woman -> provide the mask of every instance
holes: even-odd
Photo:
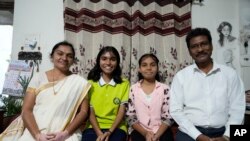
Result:
[[[120,57],[118,51],[114,47],[108,46],[101,49],[97,56],[96,60],[96,64],[92,70],[88,73],[88,79],[92,85],[92,87],[89,93],[90,105],[90,112],[89,123],[87,123],[86,129],[83,133],[82,141],[126,141],[126,135],[127,129],[124,118],[125,110],[125,103],[127,103],[128,97],[129,88],[129,84],[128,80],[121,78]]]
[[[232,30],[232,26],[229,22],[223,21],[225,22],[222,22],[219,26],[217,30],[219,34],[219,39],[218,41],[221,47],[222,47],[227,43],[234,41],[236,38],[231,35]]]
[[[80,126],[87,117],[88,109],[88,101],[85,97],[87,93],[90,88],[90,84],[83,78],[77,75],[73,74],[69,69],[74,62],[75,54],[73,46],[69,43],[65,41],[59,43],[54,46],[50,55],[51,56],[51,60],[54,64],[54,68],[50,70],[43,73],[38,74],[33,77],[27,89],[23,105],[21,118],[15,120],[13,124],[6,130],[0,138],[4,141],[16,140],[21,141],[49,141],[47,140],[56,141],[78,141],[81,139],[81,135],[79,129]],[[12,125],[19,125],[19,130],[22,125],[22,120],[25,127],[24,131],[20,130],[16,136],[13,136],[13,128],[17,128]],[[19,134],[22,137],[18,137]]]
[[[158,69],[159,60],[155,55],[151,54],[144,54],[139,60],[139,70],[138,75],[139,81],[135,84],[131,86],[131,90],[129,96],[129,100],[127,113],[128,119],[128,123],[130,127],[131,137],[131,141],[173,141],[173,136],[170,128],[171,124],[171,117],[169,113],[169,87],[165,84],[159,82],[160,80]]]

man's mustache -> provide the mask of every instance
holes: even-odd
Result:
[[[199,53],[195,56],[198,57],[204,55],[209,55],[205,52],[200,52],[202,53]]]

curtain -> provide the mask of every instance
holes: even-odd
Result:
[[[163,82],[170,85],[173,77],[176,72],[188,65],[192,62],[187,49],[185,41],[185,35],[191,28],[191,7],[190,0],[164,0],[64,0],[65,39],[73,43],[76,50],[77,62],[72,68],[72,71],[81,75],[86,78],[88,73],[94,65],[97,54],[102,47],[107,46],[114,46],[119,51],[121,58],[121,64],[123,75],[129,79],[131,83],[137,82],[138,62],[139,58],[145,53],[153,53],[160,59],[159,68],[159,72]]]

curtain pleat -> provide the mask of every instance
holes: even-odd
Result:
[[[179,70],[193,62],[189,55],[185,41],[185,35],[191,28],[191,9],[190,0],[179,2],[175,0],[65,0],[64,3],[65,8],[64,12],[65,28],[65,39],[73,43],[76,50],[77,62],[72,68],[72,71],[86,77],[91,68],[94,66],[97,54],[100,49],[105,46],[114,46],[119,51],[121,58],[121,64],[123,75],[129,79],[133,83],[137,81],[138,61],[140,57],[145,53],[154,53],[160,60],[159,70],[163,82],[167,84],[171,84],[174,74]]]

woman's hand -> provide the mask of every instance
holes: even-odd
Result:
[[[48,134],[50,136],[54,136],[54,138],[50,141],[65,141],[69,136],[69,134],[67,130],[64,131],[60,132],[59,132]]]
[[[36,141],[52,141],[52,139],[56,136],[52,135],[51,135],[40,133],[36,135]]]
[[[102,134],[99,134],[96,140],[97,141],[103,141],[104,137],[104,136],[103,132]]]
[[[154,133],[150,131],[146,131],[148,132],[145,134],[146,141],[153,141],[154,135]]]
[[[159,141],[160,137],[158,134],[154,134],[153,139],[153,141]]]
[[[109,136],[110,138],[111,133],[112,132],[108,131],[104,133],[100,135],[99,135],[96,141],[109,141]]]

